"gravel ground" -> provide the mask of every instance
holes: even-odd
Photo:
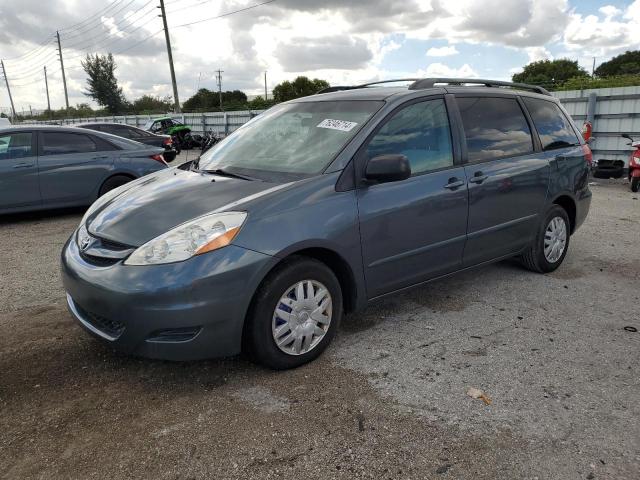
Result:
[[[563,267],[546,277],[525,271],[514,262],[505,262],[436,282],[373,304],[365,311],[345,318],[335,342],[318,361],[293,371],[274,372],[261,369],[240,358],[177,364],[118,356],[84,333],[65,310],[58,270],[58,252],[83,215],[81,210],[11,216],[0,219],[0,266],[0,478],[155,478],[252,478],[579,479],[636,479],[640,477],[640,333],[624,330],[627,325],[640,329],[638,314],[640,269],[640,200],[621,182],[602,182],[592,187],[594,200],[588,221],[573,238]],[[491,405],[465,395],[469,387],[481,388],[492,401]]]

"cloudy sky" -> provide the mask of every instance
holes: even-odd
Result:
[[[215,88],[214,70],[223,69],[223,89],[244,89],[249,95],[262,92],[265,69],[269,87],[300,74],[326,79],[332,84],[350,84],[379,79],[421,76],[459,76],[507,79],[531,60],[562,58],[576,59],[590,71],[594,55],[598,63],[628,49],[640,49],[640,1],[550,0],[274,0],[263,5],[264,0],[165,0],[172,42],[180,99],[184,101],[199,87]],[[169,71],[157,0],[0,0],[0,56],[4,61],[17,110],[46,108],[43,66],[48,68],[52,109],[65,105],[54,30],[59,29],[71,104],[89,101],[82,93],[86,80],[79,61],[88,53],[114,52],[118,66],[117,76],[129,100],[144,94],[166,95],[171,93]],[[5,87],[0,85],[0,109],[10,104]]]

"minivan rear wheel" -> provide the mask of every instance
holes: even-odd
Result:
[[[522,262],[526,268],[535,272],[544,273],[552,272],[561,265],[567,253],[570,237],[570,225],[568,215],[565,209],[558,205],[553,205],[547,212],[539,226],[537,234],[529,248],[521,257]]]
[[[285,369],[298,367],[318,357],[334,337],[343,312],[342,305],[342,294],[339,282],[331,269],[324,264],[314,259],[303,257],[292,257],[279,266],[263,281],[252,303],[244,333],[244,350],[255,362],[274,369]]]

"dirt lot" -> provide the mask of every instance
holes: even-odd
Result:
[[[252,478],[579,479],[640,479],[640,333],[625,330],[626,325],[640,329],[640,200],[624,184],[603,182],[593,187],[594,203],[586,224],[573,238],[565,264],[556,272],[545,277],[522,270],[515,262],[506,262],[437,282],[372,305],[364,312],[346,318],[335,342],[318,361],[292,372],[265,371],[240,358],[184,364],[158,362],[119,356],[85,334],[66,311],[58,270],[58,252],[81,218],[80,210],[0,218],[0,413],[0,478],[151,478],[155,479]],[[493,402],[490,406],[464,395],[470,385],[484,390]]]

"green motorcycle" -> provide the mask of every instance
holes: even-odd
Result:
[[[190,127],[170,117],[162,117],[147,121],[143,128],[152,133],[159,134],[172,135],[174,146],[179,154],[181,149],[190,149],[195,146],[199,146],[197,139],[192,136]]]

